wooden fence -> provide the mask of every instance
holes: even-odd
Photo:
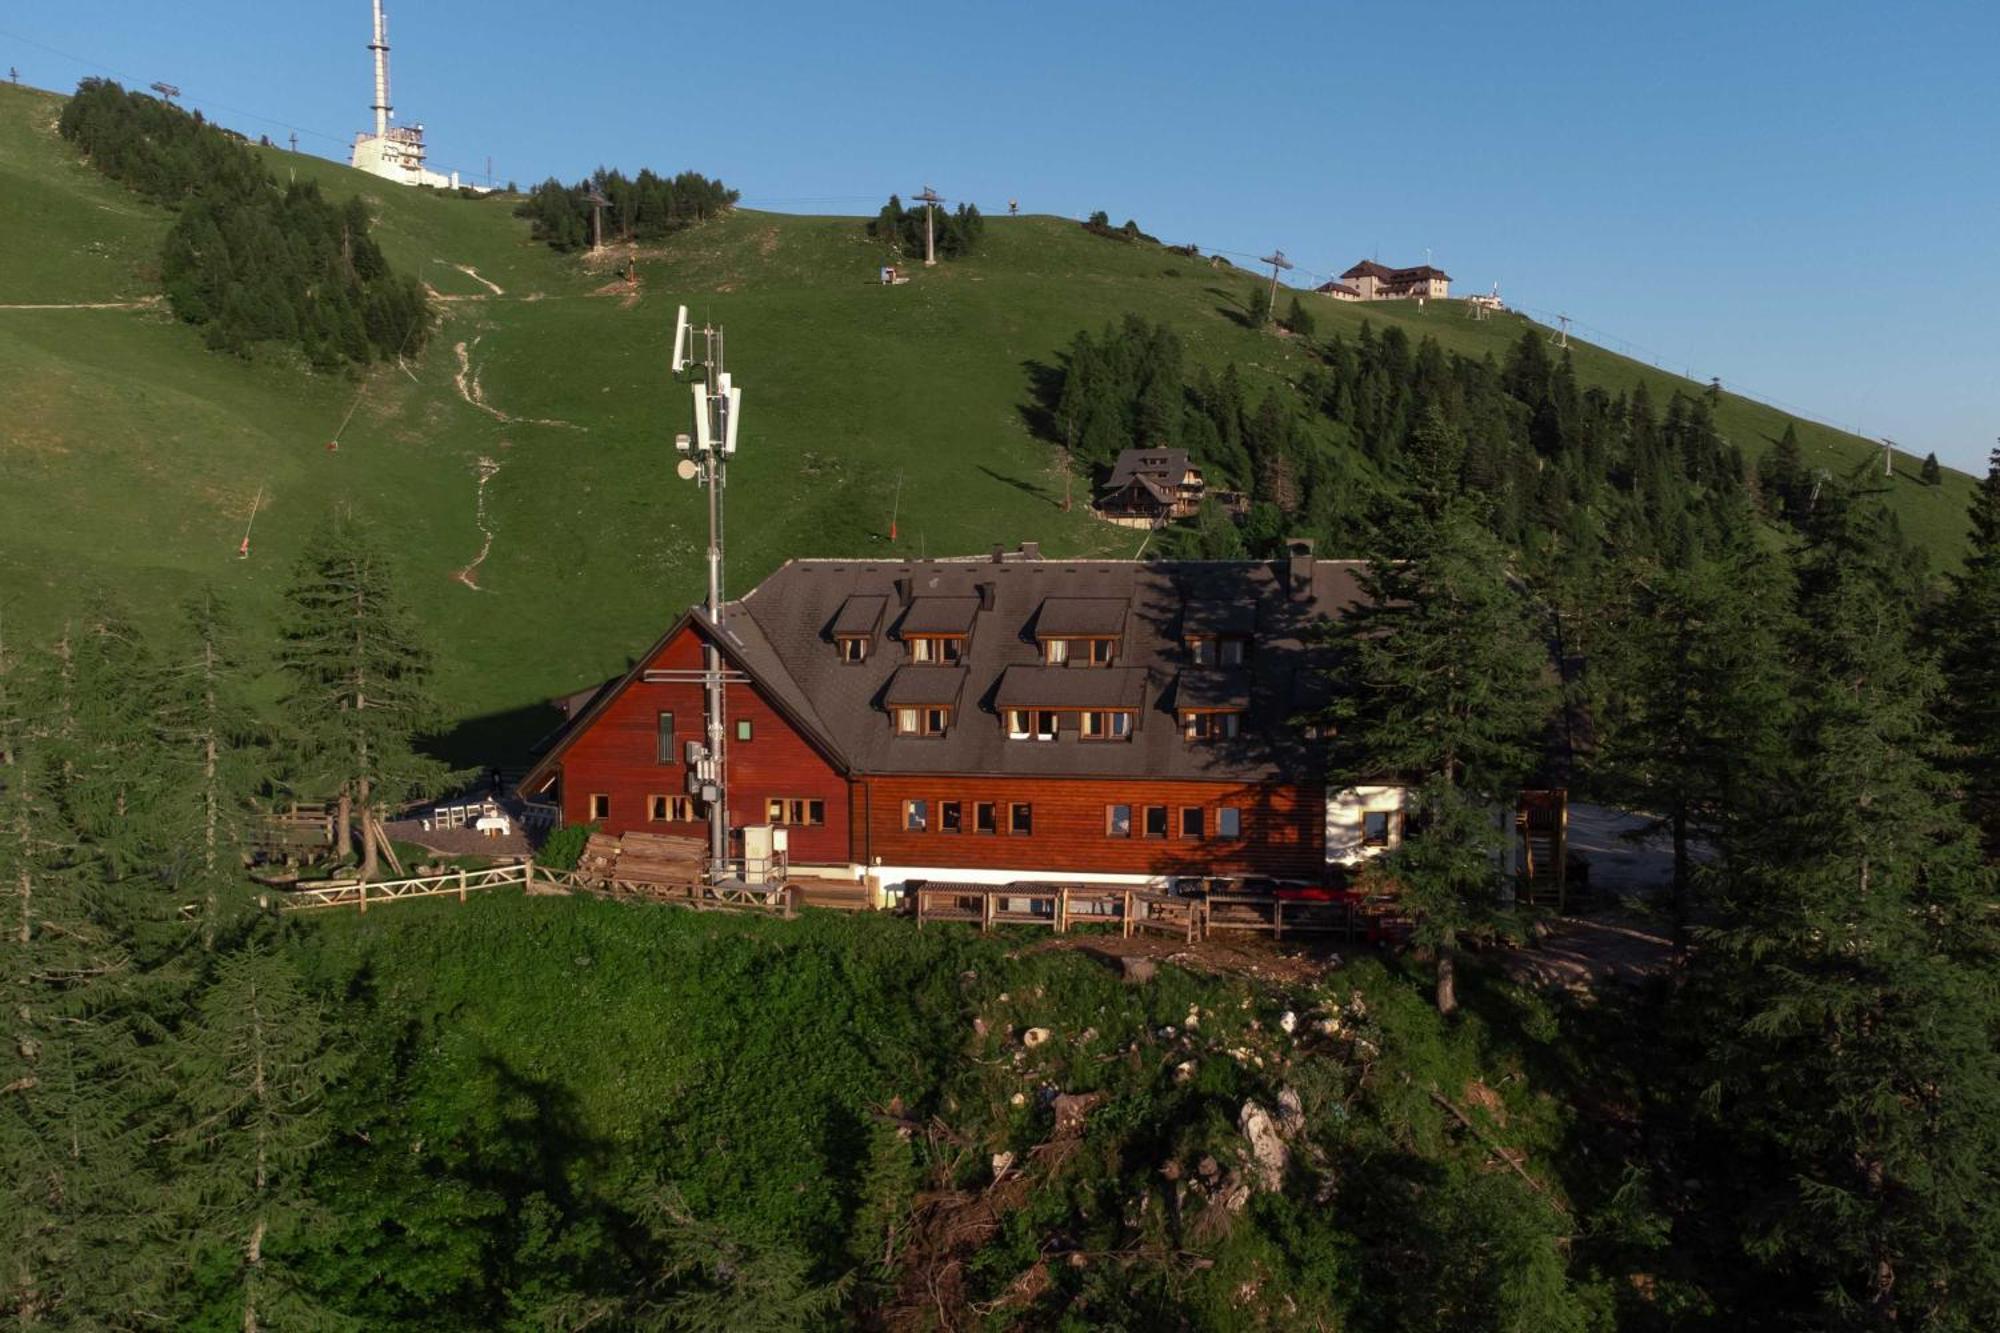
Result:
[[[1060,935],[1078,927],[1115,927],[1121,936],[1161,935],[1190,943],[1232,933],[1268,934],[1275,943],[1289,936],[1374,934],[1386,921],[1382,907],[1350,899],[1323,901],[1240,895],[1178,896],[1145,889],[1095,885],[1025,884],[998,886],[932,882],[914,886],[909,893],[918,927],[937,922],[972,924],[987,932],[1001,926],[1042,927]],[[529,894],[585,892],[607,897],[673,904],[703,911],[753,912],[791,917],[802,904],[865,909],[867,900],[850,892],[828,892],[798,883],[767,885],[623,878],[583,872],[551,870],[528,861],[481,870],[461,870],[387,881],[342,880],[303,884],[283,893],[279,906],[289,912],[351,906],[362,912],[385,903],[417,898],[458,897],[498,888],[519,887]]]

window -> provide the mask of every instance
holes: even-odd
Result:
[[[837,641],[840,660],[845,663],[859,663],[865,661],[868,648],[868,641],[865,637],[855,636],[841,636]]]
[[[1131,713],[1122,711],[1085,711],[1081,718],[1081,737],[1087,740],[1121,740],[1129,738],[1131,731]]]
[[[1010,808],[1010,833],[1017,835],[1032,835],[1032,806],[1028,803],[1011,803]]]
[[[1050,639],[1045,642],[1045,662],[1050,665],[1061,665],[1067,662],[1069,644],[1067,640],[1059,639]]]
[[[928,802],[924,800],[906,800],[903,804],[903,826],[906,831],[926,831],[928,827]]]
[[[1169,827],[1168,820],[1168,808],[1164,806],[1147,806],[1144,811],[1144,835],[1148,838],[1164,838],[1168,836]]]
[[[1362,824],[1362,842],[1365,847],[1387,847],[1390,843],[1394,815],[1390,811],[1368,811],[1363,813]]]
[[[610,799],[608,794],[594,793],[589,796],[589,817],[592,821],[607,819],[610,813]]]
[[[692,797],[686,796],[652,795],[648,799],[649,819],[658,822],[692,822],[697,818]]]
[[[899,707],[894,712],[896,733],[904,735],[931,736],[943,735],[949,725],[951,709],[944,707],[915,708]]]
[[[1233,712],[1189,712],[1183,714],[1184,733],[1187,740],[1209,740],[1234,738],[1240,734],[1240,714]]]
[[[750,742],[753,737],[753,729],[752,720],[747,719],[739,719],[736,723],[736,739],[741,742]]]
[[[975,817],[974,829],[976,833],[991,834],[997,833],[996,808],[993,802],[977,802],[974,807]]]
[[[1010,709],[1006,711],[1007,731],[1010,739],[1021,740],[1054,741],[1057,735],[1057,714],[1051,710]]]
[[[962,805],[959,801],[940,802],[939,810],[940,831],[956,834],[963,831],[962,814]]]
[[[1113,661],[1115,654],[1115,641],[1108,639],[1099,639],[1091,641],[1091,661],[1094,666],[1109,666]]]
[[[675,728],[675,714],[671,711],[659,711],[656,716],[657,749],[655,758],[659,764],[671,764],[677,762]]]
[[[1132,808],[1128,805],[1111,805],[1106,807],[1106,837],[1127,838],[1131,836],[1131,820]]]
[[[1217,813],[1217,835],[1224,838],[1237,838],[1241,836],[1241,828],[1240,809],[1231,807],[1221,807]]]
[[[806,826],[824,825],[825,820],[825,806],[823,800],[802,798],[768,798],[766,823],[777,825]]]
[[[1188,839],[1201,839],[1206,836],[1205,813],[1203,809],[1198,807],[1183,807],[1180,813],[1180,837]]]
[[[909,639],[910,657],[912,661],[920,663],[932,663],[955,664],[961,659],[962,640],[956,637],[921,636]]]
[[[1187,642],[1191,665],[1210,667],[1215,666],[1232,667],[1241,666],[1245,659],[1245,641],[1240,638],[1223,638],[1203,636],[1189,638]]]

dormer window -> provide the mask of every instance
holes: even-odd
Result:
[[[1239,636],[1190,635],[1186,640],[1190,663],[1199,667],[1236,667],[1242,665],[1246,657],[1247,641]]]
[[[1058,727],[1058,713],[1051,709],[1007,709],[1004,715],[1008,737],[1014,740],[1054,741],[1057,737]]]
[[[881,595],[856,595],[847,597],[830,628],[839,660],[844,663],[862,663],[872,653],[874,638],[880,629],[889,600]]]
[[[1043,641],[1045,663],[1053,666],[1070,665],[1077,666],[1108,667],[1114,664],[1117,653],[1117,639],[1108,637],[1088,638],[1048,638]]]
[[[909,660],[917,663],[955,665],[962,659],[964,640],[962,636],[927,635],[911,636],[906,635],[905,639],[909,652]]]
[[[1080,737],[1088,741],[1106,741],[1129,740],[1133,729],[1133,716],[1131,712],[1122,710],[1086,710],[1081,715]]]
[[[1181,710],[1181,720],[1185,739],[1189,741],[1209,741],[1235,738],[1240,735],[1242,713],[1234,710]]]
[[[895,729],[898,735],[919,736],[943,736],[950,726],[953,709],[941,706],[924,707],[899,707],[893,710]]]

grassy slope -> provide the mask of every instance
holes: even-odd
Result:
[[[388,254],[445,295],[443,328],[410,369],[378,368],[364,384],[214,355],[162,310],[0,310],[0,614],[45,629],[92,584],[153,612],[208,581],[263,625],[302,538],[327,506],[349,499],[388,531],[410,595],[446,649],[445,693],[468,746],[492,728],[517,735],[538,700],[615,670],[701,587],[701,496],[672,477],[670,440],[689,414],[664,365],[676,300],[729,329],[729,363],[747,393],[743,450],[731,473],[731,586],[743,589],[789,555],[962,553],[1033,537],[1054,553],[1131,554],[1134,536],[1058,510],[1062,482],[1023,414],[1033,365],[1051,365],[1072,334],[1132,311],[1175,324],[1198,360],[1238,360],[1255,379],[1296,374],[1305,353],[1239,323],[1253,275],[1094,237],[1059,219],[994,219],[982,254],[889,290],[872,281],[881,255],[852,220],[740,213],[645,257],[639,298],[597,292],[606,278],[532,244],[504,201],[468,201],[397,188],[319,160],[267,151],[272,166],[372,200]],[[150,266],[167,219],[77,161],[52,130],[58,97],[0,86],[0,304],[131,299],[156,290]],[[1313,298],[1323,332],[1394,321],[1467,353],[1502,352],[1522,327],[1517,316],[1473,324],[1456,305],[1351,307]],[[1943,557],[1961,541],[1967,478],[1926,491],[1905,459],[1893,494],[1907,528]],[[1675,378],[1580,344],[1575,353],[1583,380],[1623,388],[1643,375],[1663,401]],[[1722,429],[1755,453],[1782,430],[1783,414],[1731,397]],[[493,543],[471,590],[452,577],[479,553],[479,459],[498,463],[484,497]],[[1808,456],[1833,463],[1865,456],[1867,443],[1805,424]],[[460,343],[488,403],[518,420],[503,421],[464,402],[454,384]],[[258,488],[265,490],[250,561],[234,555]],[[900,485],[899,542],[888,541],[890,507]],[[339,452],[324,446],[352,407]]]

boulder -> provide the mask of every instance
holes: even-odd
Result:
[[[1289,1153],[1277,1124],[1270,1112],[1253,1100],[1244,1104],[1239,1115],[1239,1129],[1248,1142],[1252,1166],[1258,1186],[1270,1192],[1281,1191],[1289,1159]]]
[[[1148,958],[1132,956],[1121,956],[1120,963],[1124,980],[1134,984],[1142,984],[1153,979],[1157,970],[1157,962]]]

